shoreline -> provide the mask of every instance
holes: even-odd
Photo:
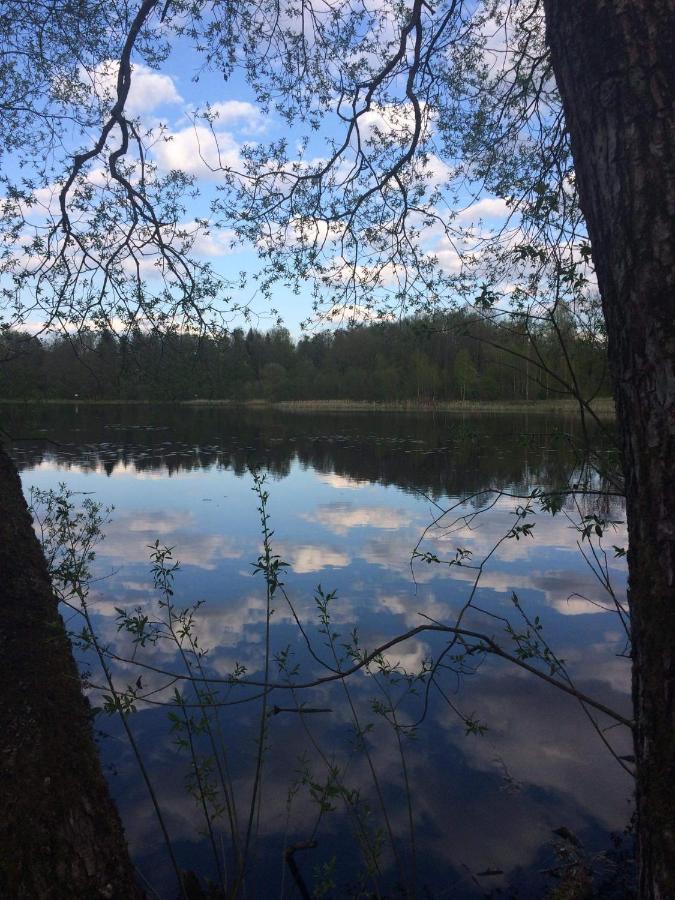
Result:
[[[106,400],[84,399],[16,399],[0,398],[0,405],[49,406],[183,406],[195,408],[216,408],[282,410],[288,412],[330,412],[341,413],[364,412],[453,413],[561,413],[572,414],[578,412],[578,403],[573,399],[521,401],[440,401],[436,403],[409,401],[307,400],[293,400],[275,401],[260,399],[241,401],[223,399],[163,400]],[[614,398],[602,397],[590,403],[595,415],[605,418],[615,418]]]

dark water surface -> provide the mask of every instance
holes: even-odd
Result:
[[[469,609],[462,624],[491,635],[513,651],[504,618],[520,633],[527,628],[512,604],[513,591],[530,620],[538,615],[547,641],[565,662],[577,688],[629,716],[629,666],[622,653],[625,637],[616,613],[603,610],[608,597],[579,552],[573,500],[555,518],[540,511],[523,521],[536,523],[531,534],[499,541],[514,526],[521,499],[494,493],[526,494],[536,487],[554,488],[583,477],[573,448],[582,438],[572,420],[534,415],[308,414],[163,407],[48,407],[2,411],[26,492],[30,487],[55,488],[61,482],[115,508],[97,555],[91,603],[102,637],[123,656],[133,656],[134,646],[117,628],[116,607],[158,612],[147,547],[159,539],[182,564],[175,581],[176,602],[183,607],[202,599],[195,625],[210,674],[225,678],[240,665],[253,680],[263,678],[266,611],[265,581],[252,567],[261,552],[260,523],[251,469],[267,472],[273,551],[289,564],[283,575],[286,590],[316,655],[336,667],[317,622],[315,588],[337,592],[330,605],[338,649],[357,625],[361,647],[369,649],[423,623],[452,624],[472,593],[478,569],[410,561],[413,547],[447,561],[461,548],[470,551],[473,567],[488,557]],[[298,702],[332,712],[271,714],[246,897],[298,897],[283,851],[290,845],[316,839],[317,846],[294,856],[311,891],[333,881],[325,896],[379,895],[424,897],[543,896],[544,870],[553,863],[552,830],[563,826],[577,834],[591,854],[609,845],[609,832],[623,829],[631,815],[631,780],[608,753],[578,701],[506,661],[486,658],[474,674],[457,675],[456,649],[444,658],[437,685],[400,699],[405,681],[359,672],[347,682],[363,738],[359,740],[342,685],[326,685],[300,693],[274,691],[269,703],[290,709]],[[129,720],[147,762],[181,866],[215,879],[216,870],[198,807],[185,786],[190,760],[170,733],[166,708],[141,703]],[[117,719],[101,715],[101,750],[140,873],[162,899],[177,894],[154,813]],[[260,701],[223,707],[220,718],[242,834],[246,831],[259,727]],[[290,647],[302,681],[326,673],[308,650],[285,598],[276,593],[271,624],[272,654]],[[448,635],[422,631],[389,651],[385,663],[418,672],[425,660],[440,660]],[[610,550],[627,542],[623,524],[601,541],[617,597],[625,593],[625,566]],[[180,668],[176,652],[165,644],[136,651],[139,658],[163,669]],[[339,791],[325,797],[319,788],[337,771],[361,818],[347,811]],[[380,713],[393,701],[399,724],[421,721],[412,737],[394,729]],[[606,732],[619,754],[631,753],[625,727]],[[226,815],[214,840],[231,866]],[[126,663],[116,670],[121,685],[135,681],[139,670]],[[168,679],[146,670],[142,689],[162,688]],[[220,687],[222,700],[248,696],[240,685]],[[488,726],[484,734],[467,734],[466,718]],[[425,533],[435,517],[460,500],[459,508]],[[620,506],[613,504],[610,518],[623,519]]]

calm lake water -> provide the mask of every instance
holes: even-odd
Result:
[[[479,564],[517,521],[536,523],[531,534],[503,540],[486,562],[463,623],[514,650],[504,618],[521,634],[527,627],[511,601],[514,591],[531,622],[538,616],[549,645],[565,662],[578,690],[629,716],[629,662],[624,658],[625,636],[616,613],[605,611],[607,595],[578,550],[573,500],[555,517],[541,512],[519,521],[513,513],[524,501],[513,496],[581,479],[574,448],[580,429],[570,420],[536,415],[308,414],[169,407],[51,407],[2,410],[25,489],[67,486],[114,508],[96,557],[91,602],[100,634],[121,656],[138,658],[166,670],[180,669],[176,652],[167,644],[137,650],[117,625],[116,608],[158,611],[147,546],[157,541],[174,549],[176,602],[183,607],[201,600],[195,624],[209,673],[225,679],[239,664],[253,681],[263,677],[266,610],[265,581],[253,566],[261,552],[261,533],[252,470],[266,473],[273,551],[289,564],[282,576],[288,596],[317,657],[335,668],[314,600],[317,587],[336,594],[329,606],[339,651],[356,625],[361,648],[370,649],[429,620],[452,625],[472,594]],[[292,710],[296,701],[331,712],[271,714],[246,897],[299,897],[282,852],[293,844],[315,839],[317,847],[296,853],[295,860],[311,892],[332,881],[325,897],[414,895],[419,897],[542,896],[543,871],[554,862],[552,829],[568,827],[592,854],[609,846],[609,832],[623,830],[631,816],[631,779],[606,750],[579,702],[505,660],[468,658],[460,675],[456,649],[443,658],[436,685],[400,699],[405,682],[359,672],[347,682],[363,739],[357,740],[353,715],[340,683],[296,693],[275,691],[268,702]],[[185,785],[190,760],[170,732],[166,708],[141,703],[129,720],[149,767],[180,865],[215,879],[216,871],[200,812]],[[177,893],[152,807],[117,718],[99,716],[101,750],[138,869],[158,896],[172,899]],[[259,728],[260,700],[222,707],[220,718],[242,834],[248,817]],[[309,652],[285,598],[277,591],[271,623],[272,655],[290,647],[301,681],[328,673]],[[439,662],[448,635],[421,632],[387,652],[387,662],[418,672],[425,659]],[[625,566],[610,548],[626,544],[624,524],[605,538],[608,571],[618,598],[625,595]],[[335,768],[353,800],[351,813],[338,793],[320,810],[317,798]],[[459,547],[472,553],[461,567],[410,560],[421,538],[420,552],[453,560]],[[382,717],[380,705],[394,701],[398,723],[420,722],[412,737],[398,732]],[[615,727],[605,733],[619,754],[631,753],[627,728]],[[214,839],[231,865],[225,815]],[[225,685],[219,694],[224,702],[244,698],[253,691]],[[139,670],[127,663],[116,669],[121,685],[135,682]],[[144,671],[142,689],[161,689],[167,677]],[[488,727],[484,734],[467,734],[466,717]],[[623,520],[622,508],[614,503],[609,518]],[[270,677],[282,678],[273,660]],[[454,505],[435,527],[429,524]],[[375,866],[371,851],[381,845]],[[601,728],[612,721],[599,714]]]

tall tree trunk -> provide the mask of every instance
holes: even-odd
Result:
[[[81,693],[79,676],[49,578],[44,556],[34,533],[16,469],[5,453],[0,450],[0,495],[3,509],[0,515],[0,897],[34,900],[97,900],[104,897],[131,900],[144,896],[136,886],[119,816],[107,790],[92,732],[90,706]]]
[[[607,327],[625,470],[629,540],[629,594],[632,619],[633,663],[633,695],[636,721],[637,823],[640,897],[675,898],[675,291],[673,227],[675,220],[675,50],[673,43],[675,0],[544,0],[553,66],[563,100],[582,208],[588,225]]]

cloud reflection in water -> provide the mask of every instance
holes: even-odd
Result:
[[[240,662],[252,678],[261,671],[265,617],[264,581],[248,567],[260,554],[260,536],[247,465],[269,466],[278,479],[269,485],[274,550],[292,566],[282,573],[289,595],[320,656],[331,661],[318,627],[313,594],[319,580],[326,591],[337,589],[332,621],[341,643],[357,623],[365,648],[421,623],[419,612],[448,623],[466,601],[476,570],[416,564],[413,582],[410,553],[435,511],[425,494],[447,504],[462,493],[499,485],[518,490],[557,482],[564,459],[509,444],[509,430],[527,426],[502,419],[468,449],[454,441],[451,421],[384,416],[380,422],[342,419],[337,437],[334,420],[308,417],[269,422],[192,411],[159,432],[118,422],[126,413],[116,408],[116,445],[104,447],[98,419],[70,436],[68,455],[48,454],[41,448],[21,447],[24,484],[54,486],[63,479],[117,507],[98,556],[100,581],[92,597],[103,637],[130,656],[135,648],[116,630],[116,606],[155,608],[156,598],[149,576],[148,545],[157,540],[174,548],[184,570],[176,577],[177,603],[207,600],[197,613],[197,626],[211,673],[224,679]],[[458,681],[450,671],[442,684],[453,703],[490,726],[484,737],[470,736],[438,693],[431,690],[429,711],[414,740],[404,741],[425,876],[440,896],[467,897],[479,893],[467,871],[537,869],[551,829],[563,824],[582,833],[590,846],[601,846],[603,829],[620,829],[630,817],[628,777],[606,753],[577,703],[512,667],[490,659],[478,674]],[[565,518],[537,515],[533,538],[505,541],[480,578],[479,604],[499,616],[512,611],[511,591],[544,622],[546,635],[569,663],[579,687],[625,712],[629,705],[628,671],[615,618],[572,592],[604,603],[602,591],[574,547],[577,536]],[[254,869],[259,891],[279,876],[283,841],[306,840],[317,811],[305,789],[294,799],[289,836],[283,838],[288,786],[312,742],[296,716],[281,714],[270,719],[272,751],[265,778],[262,848]],[[165,711],[144,708],[132,722],[152,766],[167,817],[187,865],[202,853],[195,841],[201,822],[181,783],[187,764],[168,738]],[[104,724],[115,736],[102,744],[105,756],[120,772],[112,782],[140,868],[161,880],[164,864],[156,826],[130,756],[120,743],[114,720]],[[361,674],[349,683],[363,725],[374,724],[368,739],[401,847],[407,847],[407,824],[396,738],[373,711],[372,700],[382,696],[372,678]],[[307,722],[307,726],[376,810],[377,802],[365,758],[358,751],[338,686],[311,691],[306,701],[335,710]],[[433,530],[424,547],[451,558],[459,545],[473,551],[473,562],[481,558],[513,523],[515,500],[503,498],[490,513],[452,531]],[[223,712],[224,729],[231,738],[234,781],[242,800],[250,786],[257,723],[255,708],[245,705]],[[304,677],[319,671],[299,641],[292,613],[278,595],[271,625],[275,650],[291,644]],[[339,812],[326,817],[319,847],[307,870],[339,850],[342,859],[358,853]],[[389,652],[388,659],[416,669],[428,654],[437,656],[444,642],[426,634]],[[412,721],[420,714],[421,696],[404,702],[400,713]],[[610,560],[610,569],[621,597],[626,573],[620,561]],[[162,668],[177,665],[175,654],[166,646],[156,649]],[[626,738],[616,729],[609,733],[620,752],[626,752]],[[123,680],[136,677],[133,665],[123,666]],[[625,534],[619,528],[610,543],[625,544]],[[353,491],[349,500],[335,501],[336,491]],[[162,679],[149,673],[143,681],[158,687]],[[498,459],[492,451],[497,439],[505,449]],[[135,410],[130,417],[155,413]]]

